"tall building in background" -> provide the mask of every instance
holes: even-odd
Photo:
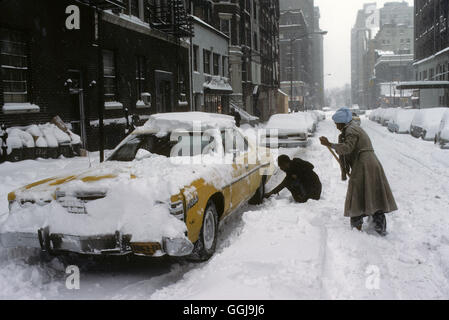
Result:
[[[325,106],[324,97],[325,92],[324,83],[324,38],[323,34],[313,34],[313,72],[315,96],[315,105],[317,109],[321,109]],[[314,31],[322,32],[319,22],[321,17],[319,7],[315,7],[314,10],[315,15],[314,26]]]
[[[355,24],[351,31],[351,78],[352,104],[364,105],[364,101],[365,87],[364,83],[365,75],[365,66],[364,55],[368,48],[368,42],[375,37],[379,28],[379,12],[377,9],[376,3],[369,3],[364,4],[363,9],[358,11]]]
[[[351,32],[351,61],[352,103],[367,108],[374,108],[382,105],[397,106],[410,104],[411,97],[404,97],[402,92],[396,92],[395,85],[399,82],[412,80],[413,74],[413,54],[414,50],[413,37],[413,7],[409,6],[407,2],[387,2],[383,8],[377,9],[375,3],[364,4],[364,8],[358,11],[356,23]],[[381,90],[386,86],[391,86],[392,90]],[[385,96],[382,92],[389,92]]]
[[[319,24],[320,14],[318,8],[314,6],[314,0],[280,0],[280,7],[281,11],[280,26],[281,78],[281,89],[289,95],[290,99],[290,107],[297,110],[300,110],[312,108],[321,109],[324,105],[323,52],[323,36],[316,33],[321,31]]]

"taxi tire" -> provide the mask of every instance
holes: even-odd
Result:
[[[261,183],[259,187],[254,195],[248,202],[251,205],[259,205],[263,203],[265,192],[265,185],[266,177],[262,177],[262,179]]]
[[[211,199],[209,201],[204,212],[203,224],[200,233],[199,239],[195,242],[194,247],[192,254],[187,258],[190,260],[196,262],[201,262],[209,260],[215,252],[217,242],[218,234],[218,215],[215,204]],[[214,219],[214,237],[212,246],[208,250],[204,243],[204,231],[206,219],[206,214],[212,214],[212,218]]]

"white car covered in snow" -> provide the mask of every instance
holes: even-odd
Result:
[[[436,136],[435,137],[435,143],[439,145],[440,147],[445,149],[449,147],[449,110],[447,110],[444,114],[442,118],[438,132]]]
[[[261,136],[261,145],[270,148],[277,148],[281,147],[285,148],[306,147],[308,144],[308,126],[304,113],[290,113],[288,114],[276,114],[271,116],[265,127],[265,135]]]
[[[295,116],[300,118],[303,117],[305,118],[307,124],[309,136],[313,136],[315,133],[317,129],[319,121],[317,116],[310,112],[298,112],[293,114],[295,115]]]
[[[388,130],[391,132],[395,133],[406,134],[410,133],[410,127],[413,119],[417,111],[416,109],[402,109],[398,108],[393,115],[388,123]]]
[[[369,117],[369,120],[374,121],[376,121],[376,118],[381,109],[382,108],[378,108],[373,110],[369,113],[368,119]]]
[[[441,122],[443,115],[447,110],[447,108],[426,108],[424,109],[419,109],[416,113],[411,124],[410,131],[411,135],[417,138],[421,138],[429,141],[433,141],[439,130]]]
[[[326,119],[326,115],[324,111],[320,110],[311,110],[313,111],[309,111],[317,117],[318,121],[322,121]]]
[[[388,126],[388,124],[391,119],[394,115],[398,108],[386,108],[388,109],[384,109],[384,110],[379,116],[379,123],[383,125],[381,126]]]
[[[40,248],[52,254],[73,253],[92,255],[124,255],[133,254],[147,256],[188,256],[193,259],[204,260],[210,258],[215,251],[219,222],[234,212],[247,201],[262,203],[265,184],[270,176],[272,161],[270,151],[255,145],[244,137],[232,117],[223,115],[191,112],[187,113],[170,113],[153,115],[143,127],[138,128],[120,143],[105,162],[83,172],[70,172],[29,184],[8,194],[9,216],[0,226],[0,242],[3,247],[31,247]]]

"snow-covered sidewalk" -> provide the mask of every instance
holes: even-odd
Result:
[[[386,128],[364,118],[362,124],[372,139],[375,151],[383,165],[399,207],[398,211],[387,216],[389,234],[384,238],[378,237],[366,222],[362,233],[350,229],[348,218],[342,215],[347,183],[340,181],[339,167],[326,148],[319,145],[318,136],[325,135],[335,142],[338,132],[330,120],[322,121],[310,148],[287,151],[314,164],[323,184],[322,201],[310,201],[306,204],[294,204],[287,190],[274,197],[259,206],[246,206],[238,215],[227,220],[221,228],[217,253],[210,261],[200,264],[166,261],[155,261],[137,265],[115,267],[110,270],[106,268],[100,272],[87,268],[81,272],[81,290],[70,291],[65,288],[65,269],[59,262],[42,263],[37,260],[36,252],[25,252],[0,250],[0,298],[16,298],[177,299],[449,299],[449,152],[437,148],[431,143],[415,139],[408,135],[393,135]],[[6,194],[14,188],[68,167],[82,168],[88,165],[87,159],[72,159],[36,161],[0,164],[0,214],[7,211]],[[270,182],[269,189],[284,178],[280,172]],[[33,259],[26,258],[30,253]]]

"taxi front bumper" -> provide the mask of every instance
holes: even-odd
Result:
[[[128,255],[133,254],[143,256],[158,256],[167,255],[179,257],[188,255],[192,253],[194,246],[187,238],[163,238],[161,242],[131,242],[131,236],[122,234],[118,231],[114,234],[90,236],[80,236],[50,233],[48,228],[41,228],[36,233],[26,232],[9,232],[0,234],[0,245],[6,248],[37,248],[47,252],[56,254],[63,253],[74,253],[90,255]]]

